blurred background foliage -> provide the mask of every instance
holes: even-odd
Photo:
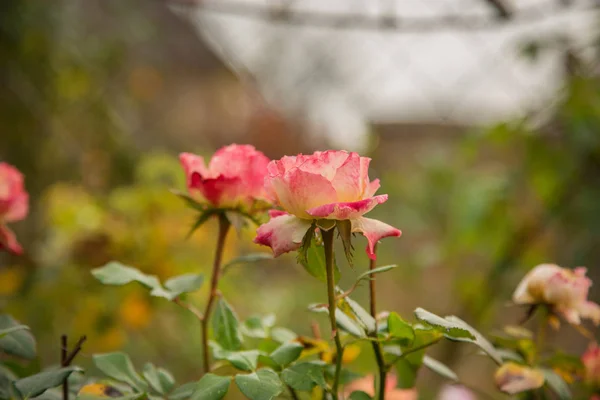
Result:
[[[200,328],[193,316],[177,306],[147,296],[144,289],[132,285],[121,288],[106,288],[92,278],[89,270],[115,259],[162,278],[196,270],[210,271],[216,228],[211,222],[185,241],[194,214],[168,189],[185,187],[176,154],[190,150],[209,156],[219,146],[233,142],[253,144],[272,158],[327,147],[326,140],[307,132],[301,121],[286,118],[268,106],[253,89],[243,85],[197,38],[192,29],[158,2],[131,1],[39,2],[5,0],[0,5],[0,158],[24,171],[32,207],[30,217],[14,227],[27,252],[23,257],[0,255],[0,305],[34,330],[42,363],[57,362],[60,334],[89,336],[80,363],[88,367],[90,353],[125,349],[139,365],[147,360],[170,368],[181,382],[199,376]],[[395,310],[407,318],[418,305],[443,315],[453,313],[488,332],[521,319],[525,311],[508,305],[512,289],[528,269],[541,262],[554,262],[564,266],[587,266],[593,279],[600,280],[600,86],[593,70],[581,68],[570,75],[559,104],[541,124],[528,119],[514,120],[483,129],[449,127],[441,138],[434,126],[420,126],[421,136],[394,135],[394,127],[373,123],[367,155],[373,158],[371,176],[382,178],[382,193],[389,193],[391,199],[371,214],[403,230],[402,238],[382,242],[378,264],[400,263],[400,267],[379,280],[379,309]],[[232,268],[222,281],[222,290],[242,317],[275,312],[281,325],[288,325],[301,334],[310,334],[313,317],[306,309],[307,303],[325,301],[324,285],[308,276],[289,255],[276,260]],[[492,365],[474,355],[471,348],[441,346],[437,355],[477,386],[490,386]],[[229,237],[226,258],[261,250],[251,242],[254,232],[250,229]],[[343,264],[343,286],[366,268],[367,260],[362,251],[357,251],[356,271]],[[565,326],[563,343],[579,354],[587,342]],[[355,363],[356,371],[365,371],[372,361],[367,347]],[[205,290],[191,297],[192,302],[203,304]],[[358,288],[358,300],[365,300],[365,288]],[[600,300],[599,292],[593,289],[591,299]]]

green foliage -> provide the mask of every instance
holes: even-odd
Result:
[[[216,343],[212,343],[212,347],[215,358],[222,360],[226,360],[230,362],[235,368],[245,371],[252,371],[256,370],[258,359],[261,354],[258,350],[253,350],[231,351],[225,350],[220,348]]]
[[[239,350],[243,341],[239,325],[239,321],[236,314],[224,298],[219,298],[214,311],[212,323],[215,340],[223,349],[233,351]]]
[[[22,399],[27,399],[38,396],[45,392],[47,390],[63,384],[73,372],[81,372],[82,370],[77,367],[67,367],[58,369],[46,371],[17,380],[14,384],[14,386],[20,395]]]
[[[139,392],[147,392],[149,388],[148,385],[136,371],[128,355],[121,352],[113,352],[115,353],[97,354],[93,356],[94,365],[102,372],[109,377],[118,381],[126,383],[135,389]]]
[[[206,373],[198,383],[196,388],[191,395],[190,400],[220,400],[225,396],[229,388],[232,378],[228,376],[220,376],[209,373]]]
[[[351,226],[351,221],[347,220],[339,220],[335,222],[340,237],[343,244],[344,251],[348,264],[353,268],[353,252],[354,248],[351,241],[352,237]]]
[[[458,382],[459,380],[458,375],[447,366],[439,361],[426,355],[425,354],[422,361],[424,366],[440,375],[441,376],[454,382]]]
[[[414,342],[415,338],[415,333],[412,326],[401,318],[397,313],[391,312],[388,317],[387,322],[387,329],[391,338],[399,340],[399,343],[403,346],[410,346]]]
[[[340,308],[342,312],[360,325],[363,330],[368,334],[374,333],[376,329],[376,322],[374,318],[361,306],[357,302],[353,300],[348,296],[345,296],[342,300]]]
[[[316,226],[313,224],[309,229],[303,238],[301,246],[298,250],[298,255],[297,260],[299,264],[303,266],[306,271],[312,276],[323,282],[327,281],[324,247],[316,241],[314,230]],[[334,259],[334,278],[336,282],[340,280],[340,273],[337,264]]]
[[[372,397],[363,391],[354,391],[350,394],[349,399],[350,400],[372,400]]]
[[[569,400],[573,398],[571,391],[566,383],[560,376],[550,369],[543,368],[542,371],[544,375],[546,385],[550,387],[556,394],[560,400]]]
[[[323,366],[319,364],[310,362],[301,362],[293,365],[283,370],[281,376],[284,382],[295,390],[306,391],[310,391],[316,386],[324,388],[326,387],[326,383],[324,375]]]
[[[415,315],[419,321],[433,327],[443,333],[445,337],[451,340],[467,342],[472,343],[478,346],[499,365],[502,363],[502,359],[492,344],[477,331],[465,322],[459,318],[454,316],[450,316],[443,318],[419,308],[415,311]]]
[[[201,286],[203,282],[203,276],[199,274],[187,274],[171,278],[165,282],[165,287],[163,287],[157,277],[153,275],[147,275],[135,268],[124,265],[118,262],[112,261],[104,266],[96,269],[92,270],[92,275],[102,283],[108,285],[114,285],[121,286],[133,282],[137,282],[151,290],[150,295],[157,297],[162,297],[168,300],[172,300],[184,293],[192,292],[198,290]]]
[[[270,369],[263,368],[253,373],[244,375],[236,375],[235,382],[242,393],[251,400],[269,400],[274,398],[283,392],[283,385],[276,372]]]
[[[150,385],[154,390],[160,394],[165,395],[170,392],[173,388],[175,384],[175,380],[171,373],[164,369],[155,367],[152,363],[146,363],[143,368],[142,374],[144,378]]]
[[[343,312],[340,308],[336,308],[336,322],[339,328],[348,333],[356,337],[363,338],[367,337],[366,333],[362,326],[354,319]],[[327,306],[319,304],[315,305],[310,305],[309,310],[314,312],[321,313],[329,313]]]
[[[287,366],[298,359],[303,349],[302,345],[298,343],[284,343],[279,347],[272,352],[269,357],[278,365],[282,367],[286,367]]]
[[[0,337],[0,351],[13,356],[29,360],[36,358],[36,341],[32,334],[24,326],[7,314],[2,314],[0,317],[0,329],[3,333]]]

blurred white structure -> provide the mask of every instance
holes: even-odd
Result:
[[[248,14],[213,10],[208,6],[173,6],[176,10],[192,20],[202,36],[227,63],[242,76],[251,76],[270,103],[286,112],[306,117],[319,132],[326,132],[339,147],[361,149],[369,121],[445,121],[462,124],[490,123],[517,116],[551,105],[562,83],[564,50],[555,45],[559,36],[576,48],[591,44],[595,37],[597,15],[589,1],[572,1],[569,7],[557,7],[558,0],[505,0],[515,11],[514,21],[494,25],[494,9],[482,0],[392,0],[375,2],[371,0],[316,0],[278,1],[245,0],[237,5],[272,7],[278,4],[287,4],[288,10],[319,13],[323,15],[350,13],[367,17],[392,16],[401,22],[395,29],[344,29],[270,21]],[[490,23],[470,30],[440,23],[439,27],[417,31],[401,24],[403,20],[429,18],[433,19],[448,15],[471,16]],[[528,41],[540,39],[554,45],[541,51],[536,62],[524,57],[522,48]],[[550,10],[532,18],[520,19],[518,14],[534,8],[544,10],[546,6]]]

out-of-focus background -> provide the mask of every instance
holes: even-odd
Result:
[[[373,158],[370,177],[379,177],[390,199],[371,214],[403,230],[402,238],[382,241],[378,263],[401,265],[379,281],[379,309],[397,310],[407,319],[418,305],[440,314],[456,314],[487,333],[523,318],[524,310],[508,305],[512,290],[526,271],[541,262],[588,267],[592,278],[600,279],[600,83],[597,77],[598,46],[596,2],[572,0],[440,0],[266,1],[140,0],[33,1],[3,0],[0,4],[0,158],[23,171],[31,198],[31,215],[14,227],[27,252],[23,257],[0,255],[0,306],[28,325],[38,338],[42,363],[58,361],[60,333],[89,336],[79,363],[90,365],[89,354],[124,349],[140,365],[148,360],[171,369],[181,383],[198,377],[200,366],[200,330],[195,318],[176,306],[148,296],[139,286],[104,287],[91,277],[90,270],[116,258],[162,278],[186,272],[210,269],[216,229],[210,222],[188,240],[184,239],[195,215],[168,189],[185,187],[176,155],[183,150],[208,156],[219,147],[233,142],[253,144],[271,158],[329,148],[353,149]],[[325,288],[296,265],[293,255],[231,270],[222,281],[222,290],[240,315],[277,313],[279,323],[309,335],[311,320],[325,321],[307,311],[306,304],[325,301]],[[434,353],[469,383],[485,389],[491,387],[493,366],[467,345],[439,346]],[[231,236],[225,257],[260,251],[251,241],[254,232],[250,229],[239,237]],[[582,352],[587,342],[573,329],[563,325],[560,342],[575,352]],[[345,286],[367,266],[365,254],[357,250],[356,270],[342,263]],[[373,360],[366,347],[354,368],[363,373]],[[423,373],[424,395],[434,392],[439,379]],[[206,292],[200,291],[192,300],[201,305]],[[358,289],[357,298],[365,301],[365,288]],[[593,287],[591,297],[597,301],[600,295]]]

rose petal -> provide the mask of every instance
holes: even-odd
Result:
[[[327,204],[310,209],[306,211],[310,216],[317,218],[333,219],[340,220],[355,219],[372,210],[376,205],[384,203],[388,199],[388,195],[381,195],[370,198],[353,202],[344,202]]]
[[[337,198],[339,202],[352,202],[363,198],[365,183],[361,174],[365,172],[363,168],[361,171],[362,158],[356,153],[350,153],[345,161],[337,170],[331,182],[337,193]],[[368,169],[368,160],[367,162],[367,171]],[[368,175],[367,177],[367,185],[368,183]]]
[[[375,180],[369,183],[366,189],[366,193],[365,191],[364,197],[373,197],[374,195],[380,187],[380,183],[379,179],[375,179]]]
[[[313,155],[299,155],[296,159],[296,166],[301,170],[308,173],[321,175],[329,181],[332,181],[336,175],[337,171],[353,154],[357,156],[359,155],[355,153],[349,153],[345,151],[328,150],[328,151],[315,152]]]
[[[368,242],[366,250],[369,257],[374,260],[376,256],[374,252],[374,246],[380,239],[393,236],[397,237],[401,236],[401,231],[393,227],[378,220],[362,217],[351,220],[352,228],[352,232],[360,232],[365,236]]]
[[[510,394],[514,394],[533,389],[543,386],[545,379],[543,373],[539,370],[520,365],[515,363],[510,362],[502,365],[495,373],[495,382],[499,389],[504,392]]]
[[[4,215],[3,219],[7,222],[12,222],[21,220],[25,218],[28,213],[29,207],[28,203],[29,198],[28,193],[24,192],[20,192],[10,200],[10,206],[7,211]]]
[[[596,303],[590,301],[586,301],[580,304],[579,311],[578,309],[580,317],[584,318],[591,319],[596,326],[600,325],[600,306]]]
[[[220,175],[215,178],[209,178],[205,179],[198,173],[193,173],[192,175],[190,188],[199,191],[206,200],[217,206],[235,206],[235,202],[238,200],[240,185],[240,177],[227,177]]]
[[[321,175],[306,172],[294,167],[294,169],[287,171],[283,177],[278,176],[269,178],[269,182],[279,204],[287,211],[299,217],[310,219],[310,215],[305,210],[324,204],[334,203],[337,199],[335,190],[329,181]]]
[[[268,222],[260,226],[257,230],[257,235],[254,240],[254,243],[272,247],[274,258],[284,253],[298,249],[300,247],[303,237],[311,226],[312,222],[308,220],[301,219],[291,215],[280,215],[272,219]]]
[[[18,242],[17,242],[15,234],[5,225],[0,225],[0,249],[6,249],[11,252],[15,254],[22,254],[22,248]]]
[[[541,303],[545,301],[543,297],[544,292],[543,289],[546,286],[546,282],[554,275],[562,269],[559,266],[554,264],[540,264],[526,274],[517,287],[513,295],[513,301],[517,304],[530,304]]]

